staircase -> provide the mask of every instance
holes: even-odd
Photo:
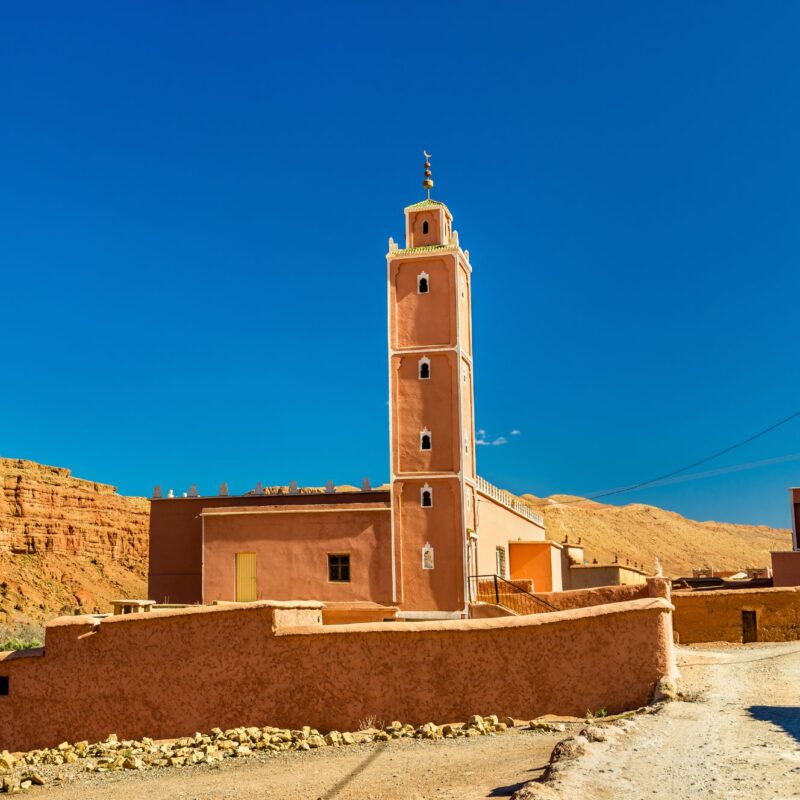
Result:
[[[502,607],[518,615],[525,615],[541,613],[547,613],[560,610],[553,605],[498,575],[479,575],[470,577],[470,594],[472,602],[486,603]]]

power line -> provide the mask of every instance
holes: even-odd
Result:
[[[557,504],[564,505],[585,500],[594,500],[640,489],[673,477],[720,457],[749,443],[767,434],[800,416],[799,410],[762,430],[732,445],[685,466],[660,476],[631,485],[599,493],[583,498],[578,498]]]

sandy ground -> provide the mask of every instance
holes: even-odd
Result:
[[[52,800],[234,800],[316,800],[425,800],[429,798],[466,800],[509,797],[524,783],[540,776],[554,745],[565,734],[543,734],[514,729],[503,735],[440,741],[409,740],[281,754],[264,759],[226,760],[224,766],[212,768],[208,766],[96,775],[76,771],[68,775],[69,782],[59,786],[36,790],[29,796]]]
[[[800,642],[773,644],[679,648],[682,692],[698,692],[697,701],[669,703],[658,715],[640,717],[632,733],[608,745],[598,745],[565,773],[557,790],[565,798],[632,800],[644,798],[746,798],[753,800],[800,797]]]

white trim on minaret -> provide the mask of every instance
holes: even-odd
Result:
[[[430,430],[425,427],[420,431],[420,451],[432,451],[432,434]],[[427,436],[427,448],[425,445],[425,440]]]
[[[429,358],[423,356],[419,359],[418,364],[418,376],[420,380],[429,380],[431,372],[431,362]],[[428,374],[422,374],[425,370]],[[427,370],[423,369],[427,366]]]

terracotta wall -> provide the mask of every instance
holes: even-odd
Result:
[[[647,583],[643,585],[609,586],[587,589],[548,593],[536,591],[535,594],[557,608],[565,610],[633,600],[651,596],[670,596],[661,592],[655,593],[649,588]]]
[[[787,587],[800,586],[800,551],[778,551],[772,552],[773,586],[778,587]]]
[[[374,501],[386,503],[390,497],[387,491],[362,492],[344,492],[335,494],[263,495],[159,499],[150,502],[148,585],[148,598],[161,603],[198,603],[202,601],[202,533],[201,512],[205,509],[231,506],[244,508],[269,506],[282,507],[297,505],[334,503],[338,506]]]
[[[320,603],[297,603],[210,607],[112,617],[93,627],[89,617],[55,619],[47,628],[44,655],[0,654],[0,675],[9,677],[9,695],[0,697],[0,749],[21,750],[84,739],[98,740],[113,732],[122,738],[148,736],[164,738],[241,725],[314,726],[321,730],[353,730],[366,717],[415,723],[466,719],[470,714],[507,714],[524,719],[546,713],[579,715],[602,708],[614,712],[646,703],[656,680],[672,672],[671,605],[663,597],[526,617],[480,620],[321,626]]]
[[[717,641],[742,642],[742,611],[756,611],[758,641],[784,641],[800,639],[800,588],[766,588],[711,591],[683,592],[672,593],[672,601],[675,607],[674,627],[680,643],[708,642]]]
[[[399,593],[398,604],[405,611],[430,611],[459,612],[465,608],[464,585],[464,543],[461,526],[461,486],[458,478],[395,480],[393,484],[395,511],[396,550],[400,557],[397,564]],[[433,507],[423,508],[420,502],[420,489],[426,481],[433,489]],[[427,543],[433,547],[434,569],[424,569],[422,561],[423,549]]]
[[[235,600],[235,553],[251,552],[256,554],[256,598],[261,599],[310,599],[324,601],[373,601],[387,604],[392,602],[390,504],[351,504],[346,509],[328,505],[241,509],[233,508],[210,509],[203,513],[203,603],[219,600]],[[329,582],[328,554],[347,554],[350,558],[350,582]]]

